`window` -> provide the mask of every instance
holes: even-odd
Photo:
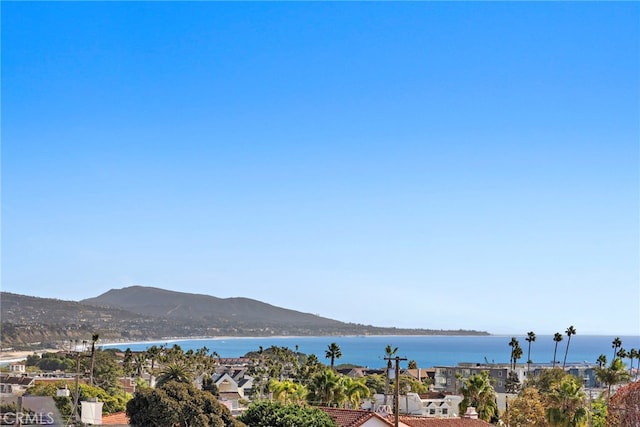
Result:
[[[452,375],[452,370],[449,369],[447,373],[448,375]]]
[[[442,408],[442,413],[443,415],[447,415],[448,413],[448,408]]]
[[[498,387],[502,387],[503,383],[502,381],[498,381]]]
[[[431,415],[435,415],[435,410],[436,409],[432,408],[429,410],[429,414]]]
[[[502,377],[502,371],[498,371],[498,377]]]

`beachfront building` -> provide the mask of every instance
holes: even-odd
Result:
[[[494,388],[497,393],[506,393],[507,380],[508,374],[511,370],[508,365],[498,364],[481,364],[461,363],[456,366],[435,366],[434,382],[433,386],[434,390],[450,393],[457,393],[466,379],[473,375],[478,374],[484,371],[488,371]],[[521,385],[527,378],[527,365],[522,366],[516,366],[515,371]]]

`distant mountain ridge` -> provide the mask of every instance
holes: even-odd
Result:
[[[1,322],[0,349],[17,348],[29,349],[58,346],[61,341],[90,339],[94,333],[98,333],[102,340],[144,341],[171,338],[230,336],[321,336],[344,335],[489,335],[485,331],[463,330],[404,329],[348,323],[275,306],[248,298],[220,298],[208,295],[179,292],[144,286],[133,286],[120,289],[113,289],[101,295],[78,302],[0,292],[0,318]]]
[[[208,295],[179,292],[152,287],[140,286],[133,286],[120,289],[113,289],[97,297],[81,300],[82,304],[122,309],[147,316],[171,318],[189,320],[218,321],[231,318],[244,323],[262,322],[264,324],[287,324],[337,326],[345,323],[315,315],[278,307],[259,301],[247,298],[220,298]]]

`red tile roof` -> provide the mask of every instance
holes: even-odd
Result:
[[[322,410],[330,416],[339,427],[356,427],[360,426],[370,419],[372,418],[376,418],[388,425],[393,426],[394,424],[388,420],[373,412],[361,410],[342,409],[338,408],[320,407],[318,409]]]
[[[123,426],[129,426],[129,419],[125,412],[113,413],[115,414],[105,415],[102,416],[102,425]]]
[[[492,426],[491,424],[479,419],[455,418],[437,418],[415,417],[400,416],[399,421],[410,427],[483,427]]]

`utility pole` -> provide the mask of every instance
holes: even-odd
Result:
[[[399,362],[408,360],[404,358],[397,356],[395,357],[385,357],[385,360],[395,360],[395,379],[394,402],[394,413],[395,427],[399,427]]]

